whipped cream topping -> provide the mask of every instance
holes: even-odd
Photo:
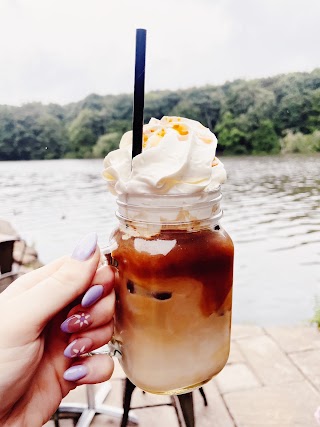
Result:
[[[127,194],[192,194],[215,189],[226,180],[226,173],[223,165],[215,155],[217,144],[217,139],[211,131],[198,122],[187,118],[165,116],[160,120],[153,118],[143,128],[143,148],[141,153],[132,159],[132,131],[125,133],[121,139],[119,149],[111,152],[104,158],[104,170],[103,175],[107,182],[109,191],[116,195]]]

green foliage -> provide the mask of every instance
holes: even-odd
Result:
[[[91,110],[87,109],[83,109],[75,119],[71,123],[68,129],[68,133],[70,145],[71,152],[74,153],[75,157],[81,158],[85,158],[90,157],[92,153],[92,149],[100,135],[101,135],[105,132],[104,119],[102,115]]]
[[[317,297],[315,304],[315,308],[314,315],[310,321],[311,323],[316,325],[319,330],[320,328],[320,302],[318,298]]]
[[[144,113],[145,121],[148,122],[152,116],[153,117],[160,118],[168,114],[169,111],[173,111],[174,108],[181,98],[181,94],[179,92],[161,91],[156,92],[151,92],[145,95],[145,104]]]
[[[297,153],[310,154],[314,152],[320,152],[320,131],[315,131],[311,134],[305,135],[300,132],[294,133],[289,130],[284,138],[280,139],[281,152],[285,154],[290,153]]]
[[[276,154],[280,152],[280,144],[279,139],[275,131],[273,124],[270,119],[260,121],[259,127],[256,130],[252,132],[251,140],[252,150],[252,154]]]
[[[200,122],[210,129],[213,130],[219,119],[222,108],[223,100],[223,96],[222,92],[211,87],[204,87],[206,88],[191,89],[181,94],[181,98],[171,110],[170,115],[185,117],[191,118]]]
[[[112,133],[111,133],[100,136],[96,143],[93,147],[92,152],[93,156],[97,158],[102,158],[106,156],[109,152],[118,148],[119,146],[119,142],[121,138],[122,134],[120,133],[114,132]]]
[[[238,116],[242,114],[246,114],[248,112],[249,108],[255,105],[259,89],[258,85],[254,82],[245,82],[240,80],[235,82],[227,88],[227,107],[231,112],[234,116]]]
[[[50,159],[59,158],[63,156],[66,149],[66,135],[64,127],[61,121],[52,115],[48,114],[41,104],[27,104],[22,107],[17,108],[3,107],[0,110],[0,160],[9,160]]]
[[[312,132],[318,129],[320,129],[320,87],[312,92],[311,97],[310,103],[311,103],[310,113],[307,118],[307,126],[308,130]]]
[[[199,121],[216,133],[219,140],[218,151],[230,154],[256,154],[283,153],[309,153],[320,151],[320,69],[316,69],[310,73],[294,73],[249,81],[238,80],[219,86],[208,86],[176,91],[154,91],[146,94],[144,116],[147,123],[151,117],[160,118],[165,115],[176,115],[190,118]],[[92,157],[103,157],[111,150],[117,148],[122,134],[132,128],[132,95],[123,94],[102,96],[95,94],[91,94],[81,101],[63,106],[55,104],[43,105],[39,103],[30,103],[20,107],[0,106],[0,160],[27,159],[45,159],[65,157],[87,158]]]
[[[0,107],[0,160],[11,160],[15,158],[17,150],[15,142],[16,132],[16,123],[12,114],[9,107]]]
[[[37,151],[37,159],[54,159],[61,158],[65,151],[66,133],[64,128],[59,120],[52,116],[45,114],[38,119],[36,131],[38,133],[33,146]],[[35,158],[34,154],[30,157]]]
[[[231,112],[227,111],[222,117],[221,121],[217,125],[215,129],[219,137],[219,148],[223,150],[226,153],[244,154],[248,153],[248,142],[246,133],[243,128],[239,120],[235,119]]]

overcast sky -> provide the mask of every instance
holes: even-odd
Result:
[[[147,50],[146,91],[161,89],[175,89],[208,84],[218,84],[237,78],[263,77],[291,71],[309,71],[320,66],[320,0],[90,0],[0,0],[0,104],[18,105],[32,101],[66,103],[79,100],[93,92],[103,95],[108,94],[128,93],[133,92],[135,36],[135,28],[147,28]]]

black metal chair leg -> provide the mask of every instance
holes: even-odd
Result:
[[[59,413],[57,412],[55,412],[52,418],[52,419],[54,422],[54,426],[56,427],[60,427],[59,420]]]
[[[193,395],[191,391],[190,393],[182,394],[177,396],[186,427],[195,427],[194,409],[193,400]],[[127,377],[125,381],[125,386],[123,402],[123,415],[121,423],[121,427],[126,427],[128,420],[128,416],[130,409],[132,394],[136,387]],[[200,386],[199,391],[204,401],[204,405],[207,406],[208,404],[206,396],[204,390]]]
[[[201,387],[200,386],[199,391],[200,393],[203,398],[204,402],[204,406],[208,406],[208,404],[206,396],[203,388]]]
[[[186,426],[187,427],[194,427],[195,425],[194,413],[193,398],[192,392],[188,392],[190,393],[183,394],[176,396],[178,397],[181,409],[184,419]]]
[[[126,377],[125,384],[125,388],[123,402],[123,415],[121,423],[121,427],[126,427],[127,425],[128,420],[128,416],[130,408],[132,394],[134,390],[137,387],[127,378]]]

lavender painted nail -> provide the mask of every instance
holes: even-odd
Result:
[[[84,365],[74,365],[65,371],[63,375],[63,378],[68,381],[76,381],[85,377],[88,373],[88,368]]]
[[[91,325],[92,321],[91,315],[85,312],[80,312],[73,315],[68,318],[62,323],[60,327],[63,332],[68,333],[74,333],[86,328],[87,327]]]
[[[86,308],[91,306],[92,305],[101,298],[101,297],[103,293],[104,289],[102,285],[95,285],[88,289],[88,290],[83,297],[81,303],[82,307]]]
[[[73,341],[65,348],[64,352],[64,356],[71,358],[77,357],[88,352],[88,350],[92,347],[93,343],[92,339],[85,337],[81,338],[79,338]]]
[[[74,259],[81,261],[85,261],[90,258],[90,257],[95,251],[97,244],[97,234],[95,233],[89,233],[80,240],[76,246],[71,256]]]

